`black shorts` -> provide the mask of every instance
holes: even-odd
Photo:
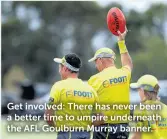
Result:
[[[57,135],[57,139],[90,139],[91,135],[90,132],[58,132]]]
[[[129,132],[123,132],[121,131],[121,127],[119,126],[126,127],[129,125],[125,123],[126,124],[107,124],[101,125],[99,126],[104,127],[111,128],[109,127],[113,128],[111,127],[116,127],[117,129],[115,133],[113,132],[109,132],[109,130],[105,131],[107,130],[105,130],[106,128],[100,132],[93,132],[93,139],[128,139],[129,135]]]

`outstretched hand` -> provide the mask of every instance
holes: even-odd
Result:
[[[119,31],[116,32],[119,34],[118,38],[118,42],[119,41],[125,40],[126,35],[128,31],[127,28],[128,27],[125,27],[125,31],[126,32],[122,33]]]

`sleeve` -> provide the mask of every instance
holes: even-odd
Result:
[[[93,92],[95,99],[95,103],[94,104],[92,113],[94,114],[101,113],[101,111],[97,109],[96,108],[96,104],[99,104],[99,99],[97,94],[95,90],[93,88]]]
[[[125,66],[123,66],[122,69],[124,71],[127,73],[129,81],[130,81],[131,77],[131,70],[129,66],[127,65]]]
[[[99,99],[96,91],[93,89],[93,93],[95,98],[95,103],[99,103]]]
[[[100,84],[98,79],[97,76],[93,76],[88,80],[88,84],[94,89],[96,93],[98,92],[100,88]]]
[[[49,100],[48,104],[52,104],[51,105],[55,104],[59,104],[60,100],[60,90],[57,84],[54,84],[51,89],[50,94]]]

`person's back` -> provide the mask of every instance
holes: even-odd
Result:
[[[129,104],[130,102],[130,92],[129,88],[130,76],[130,71],[125,67],[118,69],[115,67],[108,67],[99,73],[95,75],[90,78],[88,83],[94,87],[92,88],[96,88],[99,99],[99,104],[103,104],[112,106],[112,104]],[[109,110],[105,109],[107,110],[102,110],[102,113],[107,116],[113,116],[115,115],[122,116],[127,114],[128,116],[130,113],[131,112],[127,109],[123,110],[117,110],[111,109]],[[111,122],[110,117],[108,121],[104,121],[107,123],[127,123],[127,121],[112,121]],[[97,80],[96,81],[96,82],[93,81]]]
[[[75,54],[67,54],[67,55],[62,58],[63,59],[57,58],[54,59],[55,62],[59,63],[59,71],[62,80],[55,83],[52,88],[50,94],[50,98],[48,104],[50,106],[60,105],[63,106],[63,109],[58,109],[55,111],[52,109],[47,109],[45,113],[45,115],[51,116],[55,116],[59,117],[60,116],[64,119],[56,120],[47,120],[47,122],[50,126],[55,127],[55,128],[57,132],[57,138],[60,139],[89,139],[90,137],[90,132],[87,127],[91,126],[92,122],[98,125],[98,121],[91,121],[92,115],[97,113],[93,113],[95,112],[94,106],[97,101],[97,95],[93,88],[78,78],[79,70],[81,66],[81,61],[79,57]],[[86,119],[82,119],[84,115],[85,117],[86,115]]]
[[[147,132],[141,132],[143,131],[133,133],[132,138],[130,139],[166,139],[167,137],[167,106],[161,102],[160,101],[157,97],[159,91],[160,85],[159,87],[158,81],[155,76],[149,75],[145,75],[138,79],[137,83],[133,83],[129,86],[134,89],[138,89],[138,92],[141,100],[141,104],[146,106],[147,104],[147,107],[143,107],[141,110],[139,105],[137,108],[134,112],[134,116],[143,116],[150,117],[149,119],[143,120],[136,120],[135,122],[136,127],[144,127],[149,128],[151,129]],[[153,108],[153,109],[148,110],[148,107]]]
[[[161,102],[159,101],[148,101],[144,102],[144,104],[149,105],[160,105],[161,107],[161,109],[157,110],[150,111],[146,110],[145,111],[145,115],[150,116],[155,115],[157,114],[161,116],[161,120],[159,121],[148,121],[148,124],[151,128],[151,132],[146,133],[142,133],[142,139],[154,139],[152,138],[161,139],[165,139],[166,136],[167,138],[167,106]]]
[[[91,77],[88,82],[95,90],[97,93],[99,98],[99,102],[102,106],[102,111],[101,111],[104,116],[108,117],[109,118],[100,125],[105,127],[105,129],[112,128],[117,128],[116,132],[111,132],[107,130],[104,130],[100,132],[94,132],[93,137],[95,139],[99,138],[102,139],[117,138],[121,138],[128,139],[128,134],[127,132],[123,132],[120,130],[120,126],[122,126],[126,128],[128,125],[128,121],[122,120],[124,119],[117,120],[118,115],[120,117],[124,115],[126,116],[130,115],[130,110],[126,109],[125,106],[122,110],[112,108],[112,104],[114,104],[118,106],[120,104],[125,105],[123,104],[128,105],[130,102],[130,93],[129,84],[131,76],[131,72],[133,67],[133,65],[132,61],[125,44],[125,37],[127,32],[127,28],[124,33],[121,34],[118,30],[119,37],[118,35],[118,44],[120,52],[121,58],[122,67],[121,69],[117,69],[115,65],[115,61],[116,57],[115,54],[112,49],[108,48],[101,48],[95,52],[93,59],[92,57],[89,61],[90,62],[95,62],[96,67],[99,72],[99,73]]]
[[[92,87],[85,83],[81,80],[77,78],[69,78],[65,80],[63,80],[58,82],[53,85],[53,93],[51,90],[51,94],[50,97],[54,98],[55,102],[53,102],[58,104],[62,103],[64,105],[63,110],[60,110],[56,111],[56,115],[58,116],[60,115],[64,117],[64,120],[66,115],[72,116],[71,115],[75,117],[75,119],[71,121],[70,120],[56,121],[56,127],[60,127],[63,125],[65,125],[67,127],[83,127],[85,131],[86,130],[88,125],[91,125],[91,121],[87,120],[85,120],[78,122],[77,117],[90,116],[91,116],[92,112],[92,110],[87,108],[83,109],[85,110],[77,109],[77,107],[74,108],[74,105],[78,105],[76,106],[83,105],[90,105],[94,106],[97,101],[97,96]],[[54,92],[54,88],[56,88],[57,92]]]
[[[161,120],[155,121],[144,121],[141,123],[140,121],[140,125],[138,122],[138,127],[139,125],[145,127],[150,127],[150,131],[148,132],[142,132],[141,137],[141,139],[165,139],[166,136],[167,138],[167,106],[158,100],[154,101],[150,100],[148,100],[144,102],[143,101],[142,105],[157,106],[162,108],[156,110],[152,110],[142,109],[143,110],[137,109],[135,110],[134,113],[135,116],[147,116],[152,117],[158,114],[160,117],[161,115]]]

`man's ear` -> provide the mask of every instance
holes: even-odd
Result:
[[[96,61],[99,62],[100,60],[100,58],[97,58]]]
[[[103,65],[103,60],[104,59],[100,58],[99,57],[100,65]]]
[[[67,71],[69,71],[69,69],[65,66],[64,65],[64,70]]]

